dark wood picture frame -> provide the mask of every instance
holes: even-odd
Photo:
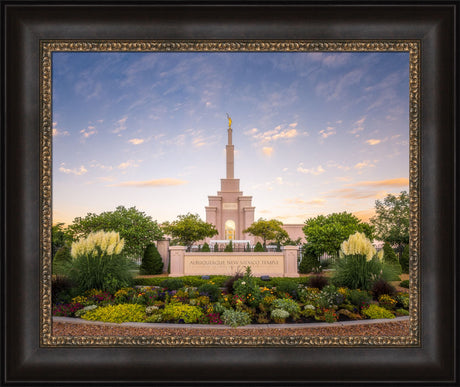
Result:
[[[243,384],[256,383],[390,382],[456,383],[456,366],[455,295],[456,291],[455,232],[455,57],[455,22],[458,15],[457,1],[434,4],[413,2],[403,5],[336,2],[332,4],[312,3],[189,3],[140,2],[136,4],[93,2],[24,3],[13,1],[2,1],[2,67],[3,88],[2,177],[4,199],[2,203],[2,286],[2,341],[3,345],[2,382],[7,385],[43,383],[60,385],[73,382],[116,384],[120,382],[153,384],[238,382]],[[40,190],[42,156],[40,149],[40,41],[48,39],[88,40],[101,39],[230,40],[235,39],[292,40],[419,40],[421,45],[420,175],[420,292],[421,346],[405,348],[371,347],[342,347],[172,348],[133,347],[81,348],[76,347],[50,348],[40,346],[40,262],[42,194]]]

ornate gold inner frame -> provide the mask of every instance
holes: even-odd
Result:
[[[351,346],[406,347],[420,346],[420,273],[419,266],[420,246],[419,242],[420,206],[419,179],[420,151],[420,42],[411,40],[373,41],[316,41],[297,40],[279,41],[250,40],[224,41],[201,40],[197,41],[105,40],[72,41],[66,40],[48,40],[40,42],[40,103],[41,175],[40,179],[41,197],[40,247],[41,251],[40,296],[40,345],[48,347],[79,346],[156,346],[170,347],[187,346],[313,346]],[[52,331],[51,287],[52,271],[51,242],[52,208],[51,198],[52,190],[52,93],[51,85],[52,73],[52,52],[71,52],[280,52],[409,52],[409,163],[410,177],[409,181],[410,207],[410,299],[409,334],[405,336],[289,336],[282,337],[238,336],[203,336],[199,337],[159,336],[53,336]]]

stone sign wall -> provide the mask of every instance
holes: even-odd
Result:
[[[186,253],[184,246],[171,246],[171,271],[170,276],[175,277],[187,275],[233,275],[238,272],[243,273],[249,265],[254,276],[268,275],[274,277],[298,277],[297,268],[297,246],[285,246],[284,251],[279,253],[266,253],[268,252],[254,253],[247,252],[239,253]]]

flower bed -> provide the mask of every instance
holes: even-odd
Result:
[[[179,278],[165,279],[157,286],[124,287],[113,293],[91,290],[72,298],[69,302],[61,302],[53,304],[53,316],[77,317],[87,320],[114,322],[125,322],[174,323],[226,325],[234,327],[251,324],[324,322],[328,323],[351,320],[391,318],[408,314],[409,298],[407,293],[379,294],[362,290],[353,290],[324,283],[322,289],[312,286],[304,280],[300,282],[286,278],[274,279],[262,286],[260,279],[253,277],[249,268],[243,277],[231,278],[223,282],[219,277],[218,285],[211,279],[196,282],[198,286],[183,285],[187,282]],[[309,280],[314,285],[316,280]]]

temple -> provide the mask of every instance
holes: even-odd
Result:
[[[242,232],[254,222],[254,215],[255,207],[252,206],[252,196],[244,196],[242,191],[240,191],[240,180],[234,177],[234,146],[232,143],[232,121],[227,113],[228,121],[228,142],[226,146],[226,178],[221,180],[221,190],[214,196],[208,196],[209,201],[209,205],[205,207],[206,211],[206,222],[213,224],[219,232],[211,241],[226,240],[249,241],[252,245],[254,242],[254,237],[249,234],[245,234]]]

